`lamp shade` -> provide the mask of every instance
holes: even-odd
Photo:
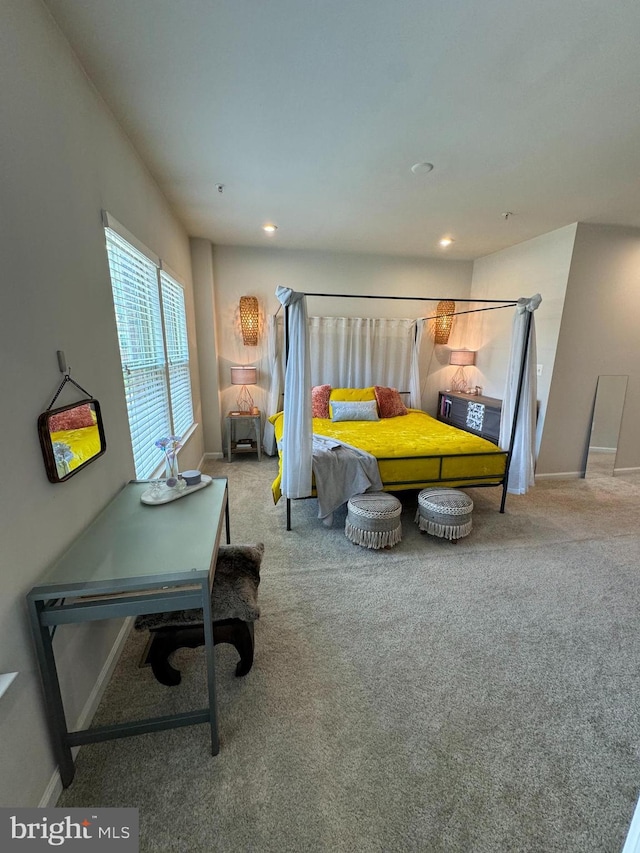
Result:
[[[240,319],[243,342],[245,346],[257,346],[258,341],[259,321],[259,312],[258,301],[256,297],[246,296],[241,296],[239,306]]]
[[[255,367],[247,366],[236,366],[230,368],[232,385],[252,385],[257,383],[257,370]]]
[[[452,350],[450,353],[450,357],[449,364],[457,366],[468,366],[475,365],[476,351],[464,350]]]
[[[442,300],[438,302],[436,310],[434,336],[434,343],[439,344],[447,344],[452,327],[455,308],[455,301],[449,300]]]

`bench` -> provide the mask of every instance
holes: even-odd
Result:
[[[245,676],[252,667],[254,655],[254,622],[260,614],[257,598],[260,579],[260,567],[264,551],[263,544],[251,545],[219,545],[212,591],[212,621],[214,644],[228,643],[234,646],[240,656],[236,669],[236,676]],[[169,656],[178,649],[184,647],[194,648],[204,644],[204,628],[201,608],[170,612],[140,615],[135,619],[135,629],[141,631],[147,630],[150,634],[149,641],[144,651],[141,666],[150,665],[157,680],[168,687],[178,685],[181,680],[180,671],[169,664]]]

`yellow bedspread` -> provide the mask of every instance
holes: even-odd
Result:
[[[64,476],[100,452],[101,445],[99,432],[97,424],[92,426],[75,429],[55,431],[50,434],[59,475]],[[56,459],[56,442],[60,442],[69,449],[60,453]]]
[[[392,491],[421,488],[439,483],[450,487],[471,485],[471,478],[481,478],[478,482],[498,485],[505,470],[506,454],[491,442],[441,422],[420,410],[410,409],[407,415],[375,421],[356,421],[334,422],[329,419],[313,418],[313,434],[325,435],[352,445],[372,454],[378,459],[380,474],[385,490]],[[270,418],[274,426],[276,438],[279,443],[283,433],[284,413],[280,412]],[[272,486],[274,502],[278,501],[281,495],[280,489],[282,458],[280,457],[279,473]],[[473,456],[460,456],[460,454],[477,454]]]

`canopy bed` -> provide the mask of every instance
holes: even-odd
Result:
[[[455,313],[469,313],[507,307],[516,307],[507,383],[504,398],[499,447],[486,440],[441,423],[420,410],[417,345],[411,367],[410,407],[392,417],[379,417],[380,401],[375,398],[378,391],[396,391],[381,386],[353,389],[332,389],[330,395],[330,410],[325,413],[313,410],[309,346],[309,322],[306,309],[306,296],[363,298],[347,294],[301,293],[280,287],[275,292],[285,309],[285,366],[283,411],[271,416],[280,457],[279,473],[273,485],[274,501],[285,496],[287,509],[287,530],[291,530],[291,500],[318,496],[316,487],[320,470],[316,464],[324,446],[343,448],[378,461],[379,481],[372,474],[372,488],[394,491],[437,485],[450,486],[502,486],[500,513],[504,511],[507,491],[523,494],[533,482],[536,389],[535,376],[535,328],[532,314],[541,302],[540,296],[516,300],[461,300],[457,302],[494,303],[490,307]],[[372,400],[377,415],[366,420],[358,414],[345,421],[335,416],[334,408],[345,399],[363,405]],[[400,299],[439,302],[436,298],[367,296],[366,298]],[[423,327],[416,326],[416,341]]]

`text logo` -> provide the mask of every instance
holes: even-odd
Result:
[[[129,808],[75,809],[47,808],[0,808],[0,850],[21,852],[57,850],[83,852],[100,851],[111,851],[121,853],[139,853],[139,820],[138,809]]]

